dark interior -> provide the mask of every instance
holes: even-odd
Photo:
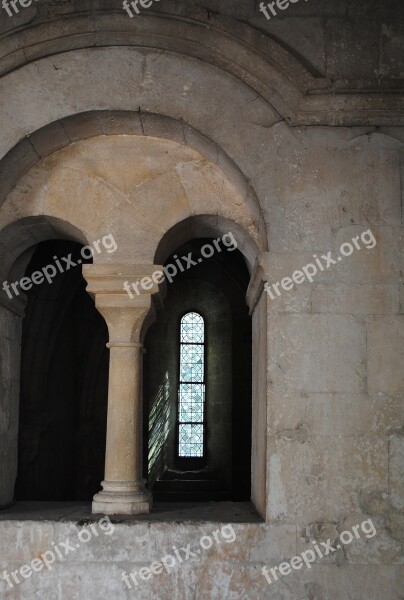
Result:
[[[224,249],[180,274],[168,285],[164,305],[157,313],[157,319],[146,334],[144,364],[144,473],[156,501],[250,500],[251,471],[251,322],[245,300],[245,294],[249,278],[243,257],[237,249],[231,252]],[[81,500],[90,501],[99,488],[104,474],[109,359],[107,327],[88,292],[79,266],[57,275],[52,284],[35,285],[27,293],[26,315],[23,322],[19,430],[19,461],[15,495],[17,500]],[[206,400],[207,420],[206,455],[203,460],[179,459],[176,455],[176,413],[178,386],[179,338],[179,318],[188,310],[200,311],[206,321]],[[38,245],[26,271],[27,276],[60,258],[71,254],[76,261],[82,246],[68,241],[47,241]],[[200,248],[212,239],[193,240],[176,250],[175,256],[189,255],[200,256]]]
[[[212,244],[212,239],[196,239],[178,248],[167,260],[166,264],[175,264],[176,257],[187,256],[192,252],[192,257],[198,264],[177,275],[168,285],[164,305],[158,312],[156,321],[149,330],[145,339],[144,376],[145,419],[144,442],[144,468],[155,500],[168,501],[229,500],[238,501],[250,499],[251,473],[251,321],[245,299],[249,276],[243,257],[238,250],[215,252],[211,258],[202,258],[200,251],[204,244]],[[206,459],[178,459],[176,431],[179,357],[179,325],[182,315],[189,311],[196,311],[204,317],[206,332]]]
[[[89,500],[99,490],[104,471],[109,351],[106,347],[108,336],[106,323],[94,306],[94,302],[85,289],[86,285],[79,266],[57,275],[52,284],[46,282],[32,287],[27,293],[28,299],[22,337],[18,475],[15,490],[16,500]],[[26,276],[54,262],[53,256],[66,257],[71,253],[74,261],[79,255],[81,246],[70,241],[48,241],[39,244],[26,271]]]

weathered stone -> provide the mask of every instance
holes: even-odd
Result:
[[[389,285],[353,284],[334,283],[336,284],[317,284],[313,285],[312,296],[312,310],[316,313],[347,314],[397,314],[399,311],[399,301],[398,286]]]
[[[396,435],[392,435],[389,439],[389,487],[392,504],[396,509],[404,510],[404,440],[403,429]]]
[[[401,367],[403,363],[404,341],[404,320],[402,316],[394,317],[378,317],[370,318],[367,325],[368,335],[367,347],[368,363],[367,385],[369,393],[383,393],[387,395],[402,394],[404,386],[404,374]],[[387,339],[389,340],[388,346],[384,348],[383,341]]]
[[[370,236],[366,246],[358,239],[357,243],[361,246],[359,250],[354,249],[352,255],[343,257],[340,263],[334,266],[337,281],[353,283],[384,284],[388,283],[395,284],[402,282],[403,275],[402,266],[403,268],[404,229],[400,227],[386,227],[378,227],[377,234],[371,231],[371,235],[377,240],[375,245]],[[363,227],[351,226],[340,230],[336,236],[335,255],[340,255],[340,246],[348,241],[353,247],[352,238],[359,236],[368,230]]]
[[[271,352],[269,358],[268,371],[271,382],[270,387],[273,391],[328,392],[363,392],[365,384],[365,326],[352,317],[316,315],[291,315],[279,314],[269,318],[268,327],[271,340]]]
[[[296,430],[304,424],[312,434],[326,436],[357,436],[388,435],[391,431],[400,430],[404,417],[404,402],[399,398],[390,398],[382,394],[368,395],[364,394],[302,393],[297,392],[285,393],[280,391],[269,394],[270,409],[268,418],[269,424],[269,433],[279,433],[289,430]]]
[[[369,520],[369,516],[358,513],[350,515],[349,518],[343,520],[340,526],[340,531],[347,531],[351,532],[345,536],[348,542],[352,535],[352,542],[345,544],[344,549],[345,555],[348,561],[353,564],[364,564],[368,563],[375,564],[402,564],[402,548],[399,542],[391,537],[385,528],[383,519],[372,516]],[[352,528],[359,525],[355,532]]]
[[[366,486],[387,487],[388,444],[385,438],[352,438],[311,436],[308,443],[270,436],[268,474],[269,487],[268,512],[273,519],[291,516],[302,526],[316,520],[316,515],[327,515],[328,520],[338,521],[342,512],[348,514],[358,506],[358,491]]]
[[[234,522],[235,542],[217,544],[166,573],[125,589],[121,571],[138,570],[224,526],[224,520],[211,518],[214,507],[204,506],[199,519],[190,522],[185,509],[119,519],[112,536],[99,536],[10,591],[0,576],[0,597],[18,599],[65,597],[71,600],[97,597],[192,600],[270,598],[274,600],[402,600],[403,486],[403,326],[403,193],[404,187],[401,8],[397,2],[368,0],[277,1],[278,14],[268,21],[253,0],[201,0],[156,2],[131,19],[115,0],[40,0],[9,18],[4,5],[0,11],[0,85],[2,134],[0,141],[0,278],[15,282],[24,274],[37,243],[54,238],[90,243],[112,233],[118,245],[116,253],[99,256],[95,266],[127,268],[164,262],[180,243],[232,230],[253,278],[247,297],[252,316],[252,501],[263,520]],[[22,302],[14,306],[3,292],[0,311],[0,506],[12,502],[17,471],[19,378]],[[131,492],[130,480],[140,481],[139,450],[139,397],[140,378],[138,350],[120,348],[110,366],[114,391],[109,422],[117,426],[107,454],[108,471]],[[24,519],[0,512],[0,571],[17,569],[60,541],[75,540],[84,521],[77,506],[69,516],[38,507]],[[314,541],[331,540],[371,516],[378,533],[369,539],[362,536],[312,566],[268,584],[261,567],[274,567],[305,550]],[[307,282],[272,299],[263,289],[329,253],[336,259],[342,246],[370,229],[377,242],[374,248],[362,246]],[[134,344],[125,306],[111,315],[111,285],[102,282],[112,341]],[[135,512],[132,506],[116,503],[115,509]],[[225,515],[235,520],[234,508]]]

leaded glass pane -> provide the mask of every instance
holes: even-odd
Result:
[[[181,344],[180,357],[180,382],[203,382],[204,378],[204,346],[201,344],[196,345],[192,344]]]
[[[180,342],[180,375],[178,416],[179,424],[179,457],[204,457],[204,407],[205,395],[204,372],[204,320],[198,313],[190,312],[181,319]]]
[[[204,386],[203,384],[180,384],[180,394],[179,417],[180,423],[203,423]]]
[[[179,457],[203,457],[203,424],[179,424]]]
[[[181,321],[181,343],[192,343],[196,344],[200,343],[204,344],[204,321],[202,317],[197,313],[192,312],[185,315],[184,316]]]

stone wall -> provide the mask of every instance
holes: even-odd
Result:
[[[146,15],[130,21],[112,1],[98,2],[44,2],[22,12],[13,23],[2,14],[0,81],[2,128],[0,174],[0,263],[3,278],[24,270],[16,261],[39,241],[53,237],[88,242],[112,231],[119,244],[118,261],[153,262],[162,239],[190,218],[194,231],[215,234],[233,229],[252,274],[248,297],[253,323],[253,392],[252,499],[264,522],[237,524],[237,543],[212,550],[198,562],[191,562],[140,591],[126,591],[119,580],[120,569],[148,564],[161,556],[161,549],[193,542],[215,527],[209,515],[198,524],[137,521],[117,524],[116,533],[10,591],[0,579],[4,598],[77,598],[107,596],[169,599],[254,598],[313,600],[403,600],[403,456],[404,266],[402,84],[402,7],[400,2],[301,1],[268,23],[252,2],[162,2]],[[17,415],[19,344],[15,320],[3,301],[1,324],[3,389],[7,389],[0,401],[0,504],[11,500],[15,461],[15,424],[7,415]],[[0,567],[12,570],[71,534],[72,524],[49,517],[45,523],[4,519],[0,523]],[[326,541],[371,517],[378,532],[371,540],[357,540],[315,565],[268,586],[260,567],[276,565],[305,550],[312,540]],[[263,285],[273,285],[329,252],[338,257],[341,245],[369,230],[377,242],[372,248],[361,247],[307,281],[271,299]],[[174,238],[170,251],[186,240]]]

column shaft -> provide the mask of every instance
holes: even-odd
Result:
[[[141,396],[142,384],[142,346],[140,338],[142,325],[151,308],[151,296],[159,291],[156,283],[152,289],[137,296],[127,294],[124,287],[125,280],[134,281],[140,277],[156,271],[159,267],[155,265],[120,266],[98,265],[85,265],[83,273],[89,284],[87,290],[95,296],[96,306],[105,319],[108,326],[110,355],[105,473],[102,489],[93,499],[93,513],[114,514],[139,514],[149,512],[151,505],[151,493],[146,489],[142,474],[142,400]]]

